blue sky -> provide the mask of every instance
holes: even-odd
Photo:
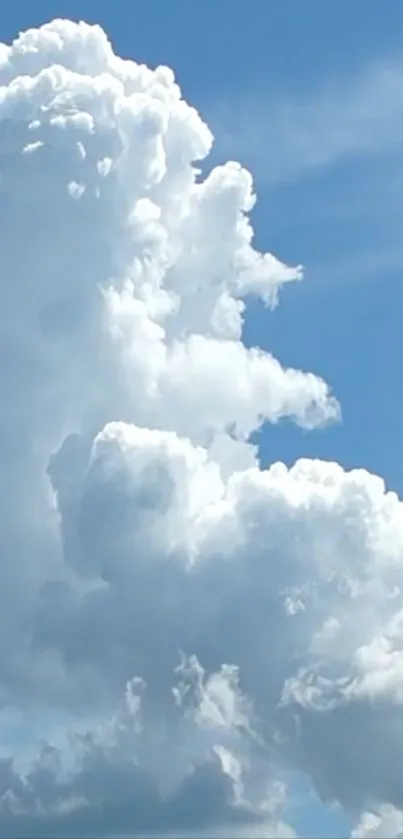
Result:
[[[342,405],[343,422],[321,431],[305,432],[288,423],[266,429],[258,435],[263,462],[283,460],[289,465],[299,456],[336,460],[346,467],[363,467],[384,477],[388,486],[403,495],[403,478],[400,455],[403,408],[401,377],[401,342],[403,249],[401,229],[403,202],[403,4],[397,0],[357,0],[353,3],[287,0],[247,3],[242,0],[206,0],[199,4],[181,0],[136,3],[119,0],[23,1],[2,8],[0,40],[8,43],[19,31],[59,16],[100,23],[112,40],[117,53],[151,65],[166,64],[173,68],[187,100],[196,106],[215,134],[215,146],[207,164],[238,158],[253,174],[259,201],[252,215],[258,246],[269,250],[288,263],[305,265],[305,282],[282,291],[281,305],[271,314],[256,302],[249,304],[244,341],[267,348],[286,365],[314,371],[329,382]],[[302,794],[297,790],[293,819],[302,834],[336,835],[345,828],[337,813],[328,813],[312,800],[301,806]]]

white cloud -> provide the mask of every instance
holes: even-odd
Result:
[[[377,813],[369,812],[364,813],[359,823],[352,833],[352,839],[399,839],[403,834],[403,813],[390,805],[383,805]]]
[[[193,163],[207,156],[212,139],[208,128],[184,101],[169,69],[152,70],[117,58],[100,28],[59,21],[26,33],[0,52],[0,261],[3,279],[0,324],[1,459],[0,610],[0,723],[12,712],[34,725],[45,749],[12,747],[0,766],[0,836],[185,834],[195,836],[293,836],[286,822],[289,772],[307,773],[324,799],[337,800],[356,821],[381,807],[401,807],[402,738],[401,705],[403,507],[378,478],[363,471],[345,473],[338,464],[309,461],[261,470],[249,435],[264,423],[288,417],[310,429],[339,417],[339,406],[324,382],[313,374],[285,368],[272,356],[241,344],[245,296],[258,293],[273,306],[284,283],[301,279],[301,272],[254,250],[248,213],[254,202],[250,175],[234,162],[216,168],[202,181]]]

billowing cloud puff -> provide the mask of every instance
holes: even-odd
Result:
[[[352,833],[352,839],[388,839],[392,836],[398,839],[403,835],[403,813],[392,806],[388,805],[382,805],[377,813],[368,812],[364,813],[359,823]]]
[[[254,249],[249,213],[255,203],[251,176],[235,162],[215,168],[203,179],[195,164],[208,155],[213,137],[194,109],[185,103],[169,68],[151,69],[117,58],[101,28],[57,20],[0,47],[0,263],[3,277],[0,322],[1,369],[0,712],[3,752],[0,764],[0,836],[97,835],[294,836],[286,816],[295,777],[307,777],[325,801],[338,802],[357,825],[353,836],[378,836],[401,831],[403,751],[403,506],[380,479],[363,471],[347,473],[337,464],[306,460],[262,470],[250,435],[265,423],[288,418],[309,429],[339,418],[339,406],[325,382],[312,373],[284,368],[276,358],[242,343],[243,316],[250,294],[274,307],[283,284],[301,279],[301,271]]]

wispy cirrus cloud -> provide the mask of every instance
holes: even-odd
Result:
[[[392,59],[381,61],[363,69],[355,78],[345,79],[337,85],[330,83],[319,86],[302,96],[277,97],[265,91],[264,83],[260,91],[216,102],[206,109],[216,137],[216,153],[220,156],[233,155],[252,167],[261,184],[271,185],[304,177],[308,173],[336,163],[347,156],[360,154],[371,155],[397,150],[403,139],[403,55]]]

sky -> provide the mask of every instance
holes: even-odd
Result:
[[[397,0],[324,3],[319,0],[256,2],[135,2],[19,0],[2,11],[0,26],[0,261],[3,304],[0,316],[0,521],[0,837],[142,835],[371,838],[403,835],[403,799],[399,780],[403,767],[403,478],[400,453],[403,404],[400,369],[403,251],[401,232],[403,171],[403,7]]]

